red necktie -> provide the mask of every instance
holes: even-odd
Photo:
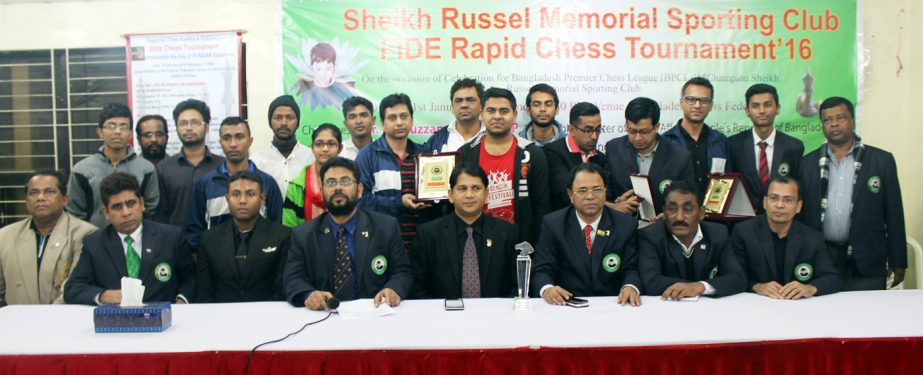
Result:
[[[588,255],[591,255],[592,251],[592,242],[590,234],[591,234],[592,230],[592,226],[590,225],[586,225],[583,230],[584,233],[587,250]]]
[[[763,141],[758,143],[759,148],[760,146],[759,161],[759,174],[761,183],[764,189],[767,185],[769,180],[769,172],[767,156],[766,151],[766,147],[769,145]]]

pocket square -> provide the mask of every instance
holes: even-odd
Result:
[[[267,247],[262,249],[262,252],[267,253],[271,253],[276,251],[277,247]]]

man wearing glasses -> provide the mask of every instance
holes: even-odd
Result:
[[[154,114],[155,115],[145,115],[138,120],[135,128],[137,139],[141,149],[141,156],[156,166],[166,157],[166,147],[168,140],[166,119],[162,116]]]
[[[393,217],[359,208],[358,204],[364,192],[364,185],[359,182],[359,171],[355,161],[335,156],[321,166],[322,193],[327,212],[295,228],[292,235],[292,247],[286,262],[283,282],[286,300],[297,308],[303,306],[313,310],[326,310],[328,301],[333,297],[345,301],[372,297],[376,307],[382,303],[396,307],[410,292],[413,282],[411,263],[401,237],[398,223]]]
[[[728,153],[727,136],[705,124],[705,120],[713,107],[714,89],[710,81],[702,77],[694,77],[686,82],[681,89],[680,105],[684,117],[678,121],[675,126],[663,133],[663,138],[676,146],[687,148],[693,159],[693,169],[694,181],[700,192],[705,191],[708,183],[708,175],[711,171],[715,163],[720,164],[719,170],[723,172]]]
[[[597,143],[602,130],[600,110],[596,105],[586,102],[581,102],[574,105],[570,111],[567,135],[544,146],[543,150],[546,154],[550,172],[551,195],[552,199],[551,209],[555,210],[566,207],[570,203],[568,199],[566,181],[568,173],[577,165],[585,163],[594,163],[601,167],[603,171],[609,171],[609,164],[604,154],[597,147]]]
[[[67,192],[70,198],[65,209],[77,218],[87,221],[100,228],[108,223],[100,210],[99,185],[103,178],[115,172],[124,172],[135,176],[138,180],[144,200],[144,216],[150,218],[155,216],[160,194],[155,168],[153,164],[137,155],[129,143],[132,136],[132,117],[131,110],[123,104],[111,103],[105,106],[100,113],[97,134],[103,142],[97,153],[92,154],[74,165],[68,183]]]
[[[185,227],[187,219],[190,199],[196,181],[205,174],[216,169],[225,161],[224,157],[211,153],[205,142],[209,130],[210,116],[210,109],[204,102],[194,99],[188,99],[177,104],[173,111],[173,117],[176,134],[182,145],[180,152],[165,159],[157,165],[157,172],[161,195],[161,202],[158,208],[158,221],[181,227]]]

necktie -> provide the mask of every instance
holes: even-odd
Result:
[[[466,230],[467,234],[467,238],[464,249],[463,258],[462,298],[480,298],[480,285],[478,260],[474,240],[472,235],[473,229],[469,226]]]
[[[588,255],[592,255],[592,240],[590,235],[592,231],[592,226],[588,224],[584,227],[583,231],[587,248],[587,251]]]
[[[762,141],[757,144],[760,148],[759,159],[759,166],[758,170],[761,183],[764,189],[767,185],[769,180],[769,172],[767,156],[766,152],[767,142]]]
[[[139,255],[135,252],[133,248],[133,244],[134,240],[130,236],[126,236],[125,241],[127,245],[126,252],[126,262],[128,277],[137,279],[139,278],[140,264],[141,260]]]
[[[341,290],[346,286],[352,275],[351,262],[351,258],[349,252],[349,248],[345,240],[345,226],[340,226],[338,230],[338,239],[336,247],[335,267],[333,287],[334,285],[334,295],[340,295]]]
[[[249,242],[248,240],[251,233],[249,232],[239,232],[239,242],[235,253],[236,265],[239,273],[242,271],[242,263],[247,259],[247,255],[249,247]]]

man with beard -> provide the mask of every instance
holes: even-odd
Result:
[[[254,154],[251,159],[262,171],[273,177],[283,196],[291,180],[299,176],[306,166],[314,161],[314,156],[312,150],[298,141],[296,135],[300,122],[300,110],[294,98],[289,95],[282,95],[273,100],[269,107],[269,123],[273,133],[273,138],[270,146]]]
[[[752,203],[758,214],[765,212],[762,203],[770,179],[777,176],[791,176],[797,178],[800,164],[804,151],[804,146],[801,141],[774,128],[774,120],[780,111],[779,98],[776,88],[770,85],[761,83],[752,85],[745,93],[746,106],[745,110],[753,125],[752,130],[739,132],[729,138],[730,157],[728,170],[742,174]]]
[[[485,131],[484,127],[480,119],[481,105],[484,95],[484,86],[476,80],[471,78],[463,78],[456,81],[450,89],[450,98],[452,105],[452,112],[455,119],[446,126],[436,131],[423,146],[424,152],[429,153],[454,152],[464,144]]]
[[[681,88],[680,106],[684,116],[669,130],[663,133],[663,138],[677,146],[687,148],[693,159],[693,169],[694,181],[699,191],[705,191],[708,183],[708,175],[711,171],[713,163],[726,163],[728,156],[728,141],[725,135],[705,124],[705,119],[713,108],[714,88],[708,79],[701,77],[694,77],[686,82]],[[722,171],[727,170],[725,165]]]
[[[827,243],[827,248],[840,279],[843,291],[885,289],[887,275],[893,275],[892,287],[903,281],[907,263],[906,238],[903,205],[895,160],[891,153],[862,143],[860,138],[855,135],[854,105],[847,99],[833,96],[823,101],[819,108],[821,121],[826,143],[804,157],[801,164],[804,202],[802,221],[809,226],[822,232]]]
[[[100,228],[107,224],[99,203],[99,185],[103,178],[114,172],[125,172],[133,175],[138,179],[144,199],[144,217],[155,218],[160,194],[155,166],[143,158],[138,157],[130,143],[132,124],[131,110],[123,104],[111,103],[104,106],[99,115],[97,134],[103,142],[97,153],[90,155],[76,164],[72,169],[67,188],[69,199],[65,208],[69,213]]]
[[[517,225],[519,232],[519,240],[533,243],[537,240],[543,217],[550,209],[548,166],[545,155],[541,148],[532,142],[515,136],[512,132],[512,126],[517,114],[515,96],[508,90],[494,87],[486,90],[481,117],[488,131],[459,148],[460,161],[480,165],[488,175],[488,195],[485,212],[489,215]]]
[[[158,181],[161,193],[161,202],[158,207],[157,221],[185,228],[187,220],[190,200],[196,181],[205,174],[217,168],[225,161],[224,157],[211,153],[205,143],[206,137],[209,131],[210,115],[210,109],[204,102],[193,99],[189,99],[176,104],[172,115],[174,120],[176,133],[182,144],[180,152],[161,161],[157,166]]]
[[[342,109],[344,118],[344,125],[347,129],[350,135],[349,140],[344,140],[342,150],[338,156],[352,160],[355,160],[362,149],[372,142],[372,133],[375,125],[376,119],[374,115],[374,106],[369,100],[363,97],[354,96],[345,100],[342,105]]]
[[[739,262],[729,244],[727,229],[723,224],[703,222],[705,213],[695,191],[695,185],[688,181],[675,181],[664,194],[664,220],[639,230],[639,270],[645,294],[655,296],[660,295],[662,299],[676,301],[689,297],[706,296],[720,297],[736,294],[744,291],[745,276]]]
[[[144,158],[156,166],[166,157],[166,145],[168,140],[166,119],[162,116],[158,115],[146,115],[139,119],[136,126],[136,135]]]
[[[364,191],[364,187],[360,182],[357,164],[345,158],[333,157],[321,167],[320,175],[323,182],[322,194],[328,211],[320,216],[295,228],[292,235],[292,247],[285,266],[284,285],[286,300],[296,307],[304,306],[312,310],[327,310],[327,301],[334,297],[343,301],[372,297],[376,307],[383,302],[396,307],[410,292],[413,282],[411,263],[401,239],[398,223],[393,217],[359,208],[358,203]]]
[[[838,292],[840,285],[838,277],[829,256],[823,236],[820,232],[794,220],[795,215],[801,212],[802,202],[797,181],[788,177],[777,177],[770,182],[767,194],[762,201],[766,213],[738,224],[733,229],[731,247],[741,262],[745,271],[747,290],[763,296],[778,299],[798,299]]]
[[[266,197],[265,204],[260,211],[262,216],[277,223],[281,223],[282,196],[272,177],[258,169],[249,159],[249,150],[252,140],[249,125],[241,117],[228,117],[222,121],[219,129],[220,143],[226,158],[225,162],[203,176],[196,182],[189,208],[185,235],[191,250],[196,253],[203,232],[232,218],[226,198],[230,177],[235,173],[247,170],[257,173],[261,179],[261,188]]]
[[[196,265],[196,301],[207,303],[220,302],[283,301],[282,282],[284,266],[290,245],[291,229],[261,217],[260,212],[266,197],[261,188],[262,183],[259,175],[249,171],[240,171],[230,177],[226,198],[233,220],[226,221],[204,233]]]
[[[526,102],[531,120],[522,129],[519,134],[522,138],[533,142],[539,146],[543,146],[565,136],[563,127],[555,118],[559,111],[559,99],[556,90],[550,85],[544,83],[540,83],[531,87],[526,98]]]

